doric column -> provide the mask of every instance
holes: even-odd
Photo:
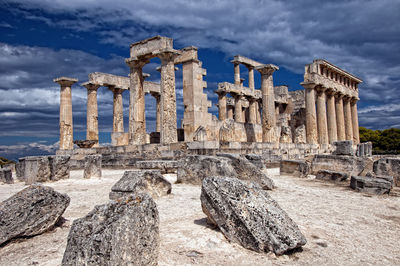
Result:
[[[353,136],[352,119],[351,109],[350,102],[350,98],[349,96],[345,96],[343,100],[344,115],[345,127],[345,139],[348,140],[353,140]]]
[[[256,122],[257,124],[261,124],[261,118],[260,105],[258,99],[256,102]]]
[[[234,114],[233,109],[233,107],[232,106],[228,106],[227,111],[227,118],[229,119],[233,119],[234,117],[233,112]]]
[[[152,93],[151,94],[156,100],[156,132],[160,132],[161,128],[161,99],[160,94]]]
[[[219,92],[218,95],[218,101],[219,115],[219,119],[220,121],[224,121],[226,119],[227,115],[227,107],[226,92]]]
[[[73,149],[73,130],[72,107],[72,101],[71,86],[79,80],[71,78],[65,77],[60,77],[53,80],[60,85],[60,119],[59,123],[60,129],[60,149],[65,150]]]
[[[249,88],[253,90],[255,89],[254,80],[254,67],[250,66],[247,66],[248,70],[248,84]]]
[[[179,54],[174,51],[167,51],[159,53],[157,56],[161,59],[161,78],[160,82],[161,100],[161,121],[160,142],[163,144],[167,144],[174,143],[178,142],[177,133],[177,126],[176,103],[175,76],[175,71],[174,60]]]
[[[117,88],[114,86],[107,86],[109,90],[111,90],[113,93],[113,133],[120,133],[124,132],[123,113],[123,100],[122,95],[123,89]]]
[[[326,101],[325,92],[325,88],[318,86],[317,89],[317,119],[318,135],[319,143],[322,144],[328,144],[329,142],[328,132],[327,125]]]
[[[336,141],[337,141],[337,123],[335,107],[335,103],[334,92],[333,90],[329,90],[326,94],[327,100],[327,112],[328,130],[329,142],[332,143]]]
[[[84,86],[87,90],[87,124],[86,139],[89,140],[94,140],[97,142],[94,146],[94,147],[98,147],[99,138],[98,125],[98,111],[97,94],[97,90],[100,86],[101,85],[90,83],[91,82],[86,82],[80,85]]]
[[[144,60],[134,59],[127,59],[126,62],[130,68],[130,91],[129,114],[129,143],[135,145],[140,145],[146,143],[146,135],[145,112],[145,95],[143,87],[143,81],[144,83],[142,68],[148,61]]]
[[[340,141],[342,141],[346,139],[345,132],[344,111],[343,108],[343,94],[339,93],[338,92],[335,96],[335,106],[337,125],[337,139]]]
[[[351,100],[351,109],[352,119],[353,137],[353,143],[356,144],[360,143],[359,136],[359,126],[358,121],[357,104],[358,98],[353,97]]]
[[[263,114],[262,117],[262,126],[263,142],[269,142],[274,143],[279,141],[275,133],[276,122],[275,113],[275,105],[274,101],[275,99],[274,95],[273,78],[273,72],[279,69],[277,66],[270,64],[267,65],[263,65],[256,68],[261,74],[262,105]]]
[[[257,120],[257,114],[256,103],[257,103],[255,98],[249,98],[249,123],[252,124],[256,124]]]
[[[318,142],[317,124],[317,120],[315,102],[315,86],[317,86],[313,83],[303,83],[301,84],[305,89],[305,93],[306,115],[306,139],[307,143],[312,144],[317,144]]]
[[[240,85],[240,64],[238,63],[234,63],[234,82],[236,85]]]
[[[236,95],[233,95],[235,100],[235,107],[234,116],[235,122],[237,122],[241,123],[243,119],[242,118],[242,113],[243,115],[242,109],[242,105],[241,98],[242,100],[242,95],[238,94],[234,94]]]

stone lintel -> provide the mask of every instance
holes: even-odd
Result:
[[[279,70],[279,67],[273,64],[266,64],[258,66],[256,68],[257,72],[258,71],[262,74],[272,74],[274,71]]]
[[[149,81],[145,81],[143,85],[144,91],[147,95],[149,93],[153,95],[159,95],[161,94],[160,85],[159,83],[151,82]]]
[[[75,83],[78,82],[78,79],[67,77],[60,77],[53,79],[54,82],[60,84],[62,86],[71,86]]]
[[[106,73],[96,72],[89,74],[89,82],[100,85],[101,86],[108,86],[106,87],[112,86],[125,90],[129,89],[130,84],[130,80],[129,77],[119,76]]]
[[[181,64],[187,62],[193,61],[196,62],[200,62],[198,59],[198,48],[194,46],[188,46],[190,47],[186,47],[180,50],[181,51],[181,55],[178,56],[174,61],[175,64]]]
[[[324,66],[330,69],[331,69],[337,73],[344,76],[357,83],[362,83],[363,81],[359,78],[342,69],[335,65],[331,63],[324,59],[316,59],[312,61],[314,62],[312,63],[316,63]]]
[[[136,58],[145,57],[154,57],[154,52],[159,50],[168,49],[173,49],[173,40],[172,38],[164,37],[158,35],[132,44],[130,46],[130,56],[131,58],[138,57]]]
[[[251,67],[255,68],[259,66],[260,66],[264,65],[261,63],[246,57],[240,55],[236,55],[232,61],[230,61],[234,64],[242,64],[246,66],[247,67]]]

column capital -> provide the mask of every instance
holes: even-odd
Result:
[[[326,90],[326,94],[329,96],[335,96],[337,92],[336,91],[335,89],[331,88],[327,88]]]
[[[360,99],[360,98],[354,96],[350,98],[350,102],[353,104],[357,103]]]
[[[59,84],[61,86],[71,86],[77,82],[78,82],[78,79],[66,77],[61,77],[53,79],[54,82]]]
[[[88,90],[97,90],[100,86],[101,85],[90,82],[85,82],[80,85],[84,87]]]
[[[299,84],[305,88],[305,89],[309,89],[311,90],[316,89],[314,88],[318,85],[317,84],[310,82],[303,82]]]
[[[341,92],[336,92],[335,96],[337,100],[338,99],[343,99],[345,95]]]
[[[270,75],[277,70],[279,70],[279,67],[275,65],[271,64],[267,64],[263,65],[256,67],[256,70],[260,72],[261,75]]]
[[[115,86],[116,85],[110,84],[102,84],[106,87],[111,91],[114,93],[118,94],[123,92],[125,89],[120,88]]]
[[[327,90],[327,88],[321,85],[317,85],[315,88],[318,94],[319,95],[323,93]]]
[[[178,56],[182,54],[182,52],[178,50],[168,48],[166,49],[160,50],[153,52],[153,55],[158,56],[156,57],[160,58],[162,63],[165,62],[174,61]]]
[[[125,59],[125,62],[129,67],[134,68],[141,68],[145,65],[150,62],[148,59],[139,59],[135,57],[131,58],[129,58]]]

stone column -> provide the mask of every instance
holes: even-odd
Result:
[[[153,94],[151,94],[156,100],[156,132],[160,132],[161,130],[161,98],[160,94],[151,93]]]
[[[228,108],[227,114],[227,118],[229,119],[233,119],[234,117],[233,113],[233,109],[230,105]]]
[[[357,103],[358,99],[354,97],[351,100],[351,109],[352,119],[353,137],[353,144],[357,144],[360,143],[359,136],[359,129],[358,118],[357,107]]]
[[[317,119],[318,135],[319,143],[322,144],[328,144],[329,142],[327,123],[326,103],[325,88],[321,87],[317,87]]]
[[[307,143],[312,144],[317,144],[318,142],[317,125],[317,120],[315,102],[315,86],[317,86],[313,83],[303,83],[301,84],[305,89],[305,93],[306,115],[306,139]]]
[[[236,94],[235,96],[234,94],[235,103],[235,107],[234,116],[235,122],[237,122],[241,123],[243,119],[242,118],[242,113],[243,115],[242,109],[242,105],[241,101],[242,95],[238,94]]]
[[[257,114],[256,103],[257,103],[255,98],[249,98],[249,123],[252,124],[256,124],[257,120]]]
[[[345,96],[343,100],[344,117],[345,127],[345,139],[348,140],[353,140],[353,135],[352,120],[352,116],[350,102],[350,98],[349,96]]]
[[[68,150],[73,149],[73,129],[72,106],[72,101],[71,86],[79,80],[71,78],[65,77],[61,77],[52,80],[60,85],[60,120],[59,124],[60,128],[60,150]]]
[[[218,94],[218,98],[219,118],[220,121],[224,121],[226,119],[227,115],[227,106],[226,93],[224,92],[219,92]]]
[[[250,66],[247,66],[248,70],[248,84],[249,88],[253,90],[255,89],[254,80],[254,67]]]
[[[236,85],[240,85],[240,64],[236,63],[234,63],[234,82]]]
[[[143,81],[144,83],[142,68],[148,61],[144,60],[134,59],[127,59],[126,62],[130,68],[130,91],[129,114],[129,143],[133,145],[140,145],[146,143],[146,135],[145,112],[145,95],[143,87]]]
[[[98,117],[98,111],[97,94],[97,90],[100,86],[101,85],[90,83],[91,82],[86,82],[80,85],[84,86],[87,90],[87,126],[86,139],[89,140],[95,140],[97,143],[92,147],[97,147],[99,146]]]
[[[334,91],[330,90],[326,93],[327,99],[327,111],[328,131],[329,141],[332,145],[333,142],[337,141],[337,121],[336,117],[335,104]]]
[[[175,78],[175,71],[174,60],[179,53],[172,51],[165,51],[167,52],[162,52],[157,55],[161,60],[161,78],[160,82],[161,100],[161,121],[160,142],[163,144],[167,144],[174,143],[178,142],[177,133],[177,126],[176,103]]]
[[[279,69],[277,66],[270,64],[268,65],[263,65],[256,68],[261,74],[261,79],[262,101],[262,108],[263,112],[262,117],[262,126],[263,142],[268,142],[275,143],[279,141],[275,133],[276,122],[275,111],[275,105],[274,101],[275,99],[274,95],[273,78],[273,72]]]
[[[335,99],[335,106],[337,125],[337,137],[339,141],[342,141],[346,139],[345,134],[345,124],[344,119],[343,100],[343,94],[339,93],[337,93]]]
[[[114,86],[108,86],[108,89],[112,91],[113,93],[113,133],[122,133],[124,132],[123,113],[123,100],[122,95],[123,89],[117,88]]]
[[[261,118],[260,105],[258,99],[256,102],[256,122],[257,124],[261,124]]]

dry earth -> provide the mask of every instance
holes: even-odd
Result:
[[[228,242],[218,230],[208,227],[200,203],[200,187],[182,184],[174,184],[171,195],[157,200],[160,217],[160,231],[161,243],[159,261],[159,265],[311,265],[400,265],[400,191],[397,187],[390,196],[370,196],[354,192],[344,185],[340,186],[311,179],[304,179],[277,175],[277,169],[272,169],[273,178],[278,188],[270,193],[288,213],[298,225],[308,240],[302,251],[278,257],[273,254],[261,254],[247,250],[236,244]],[[60,265],[62,258],[70,226],[73,220],[83,216],[91,210],[95,205],[107,202],[110,188],[123,174],[124,170],[103,170],[103,178],[84,180],[82,171],[71,171],[71,179],[45,184],[71,196],[71,202],[64,215],[68,221],[62,226],[44,234],[26,239],[13,240],[0,248],[0,265]],[[25,187],[23,183],[17,183],[12,185],[0,184],[0,202]],[[170,174],[169,179],[174,180],[174,176]]]

